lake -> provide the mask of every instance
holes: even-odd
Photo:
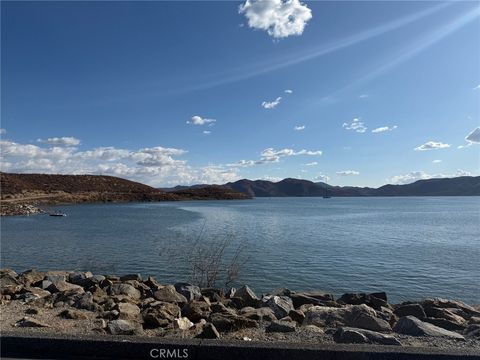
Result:
[[[216,246],[224,239],[228,239],[227,256],[240,246],[244,261],[237,284],[246,283],[260,294],[279,287],[287,287],[292,290],[322,290],[339,295],[345,292],[363,292],[386,291],[391,302],[435,296],[462,300],[474,304],[480,303],[480,197],[396,197],[392,198],[262,198],[240,201],[203,201],[115,204],[94,204],[56,207],[68,213],[68,217],[60,218],[41,215],[26,217],[6,217],[1,219],[1,266],[20,271],[32,268],[41,270],[74,269],[113,274],[138,273],[155,276],[160,282],[169,283],[189,280],[190,264],[184,258],[192,249],[196,240],[206,246],[212,243]]]

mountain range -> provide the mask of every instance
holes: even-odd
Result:
[[[480,176],[461,176],[463,177],[445,178],[439,178],[419,180],[409,184],[401,185],[385,185],[378,188],[346,186],[334,186],[328,185],[322,182],[314,182],[301,179],[287,178],[278,182],[274,182],[263,180],[252,180],[244,179],[227,183],[221,186],[255,197],[315,197],[324,196],[327,191],[328,196],[338,197],[379,196],[480,196]],[[172,188],[162,188],[162,190],[167,192],[206,187],[211,185],[200,184],[191,186],[179,186]]]

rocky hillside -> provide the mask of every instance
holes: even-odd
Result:
[[[245,199],[247,196],[232,189],[221,187],[208,187],[200,189],[187,189],[175,192],[167,192],[139,183],[115,177],[95,175],[60,175],[38,174],[18,174],[0,173],[0,186],[1,192],[0,215],[29,214],[37,212],[28,204],[46,204],[69,203],[100,202],[160,201],[197,200],[222,199]]]
[[[225,184],[224,186],[255,197],[304,197],[309,196],[314,197],[323,196],[325,193],[325,187],[328,186],[328,194],[335,197],[358,196],[480,196],[480,177],[463,176],[463,177],[421,180],[405,185],[387,185],[377,188],[342,186],[331,186],[321,182],[317,183],[306,180],[288,178],[278,182],[273,182],[261,180],[251,180],[245,179]]]

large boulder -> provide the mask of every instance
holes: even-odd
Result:
[[[262,299],[263,305],[271,309],[275,313],[276,318],[280,319],[288,315],[291,310],[295,310],[294,309],[293,303],[290,297],[285,296],[281,296],[271,295],[272,296],[267,296]]]
[[[112,320],[107,323],[107,329],[110,334],[115,335],[139,335],[143,333],[143,330],[140,324],[134,321],[129,320],[125,320],[119,319],[121,320]]]
[[[170,303],[162,302],[154,306],[150,307],[142,312],[143,320],[146,327],[156,328],[157,327],[164,327],[172,323],[174,319],[180,317],[180,308],[176,304]]]
[[[73,284],[67,282],[63,280],[60,280],[56,281],[52,281],[52,283],[45,289],[52,293],[63,292],[68,291],[75,290],[79,292],[83,292],[83,287]],[[47,280],[50,281],[52,280]]]
[[[238,330],[246,328],[258,327],[258,323],[253,320],[240,315],[235,315],[223,313],[212,313],[209,320],[219,331],[227,331]]]
[[[5,271],[0,274],[0,290],[2,295],[13,295],[21,291],[23,287],[23,285],[16,278],[12,273],[8,272]]]
[[[189,301],[196,300],[200,299],[202,295],[201,291],[199,287],[191,284],[185,283],[176,283],[175,285],[174,283],[175,290],[182,295]]]
[[[210,339],[216,339],[220,338],[220,334],[219,333],[213,324],[209,323],[206,323],[203,327],[201,331],[196,337],[197,338]]]
[[[334,301],[333,295],[327,293],[317,292],[295,292],[288,295],[292,300],[294,307],[297,308],[301,307],[302,305],[309,304],[321,306],[332,306]]]
[[[419,319],[422,319],[426,317],[425,310],[424,312],[423,306],[417,303],[412,303],[410,304],[402,304],[396,307],[394,311],[395,315],[399,317],[409,316],[413,316]]]
[[[240,310],[239,313],[240,314],[246,318],[258,321],[270,321],[277,320],[277,318],[275,314],[271,308],[264,307],[260,308],[245,307]]]
[[[429,308],[433,307],[438,308],[450,308],[448,309],[455,308],[461,310],[470,317],[471,316],[480,316],[480,311],[471,306],[459,301],[450,300],[438,298],[433,299],[426,299],[421,303],[424,308]]]
[[[347,312],[345,308],[330,307],[324,306],[311,306],[305,313],[305,317],[303,325],[315,325],[319,327],[335,327],[340,326],[344,324],[344,319]]]
[[[194,325],[188,318],[182,317],[181,318],[175,319],[174,319],[173,323],[173,327],[174,329],[178,329],[184,331],[188,330],[189,329]]]
[[[110,295],[123,295],[128,297],[134,300],[137,300],[141,298],[141,294],[139,290],[135,289],[136,288],[129,284],[118,283],[115,283],[107,288],[107,293]]]
[[[295,332],[297,324],[295,321],[276,321],[276,320],[271,322],[269,326],[266,328],[266,332]]]
[[[259,303],[260,300],[252,290],[246,285],[245,285],[239,289],[235,292],[235,294],[234,298],[238,298],[242,299],[244,306],[247,306],[258,307]]]
[[[153,295],[155,299],[156,299],[163,302],[167,302],[181,304],[185,304],[188,302],[186,298],[175,290],[175,287],[172,285],[167,285],[155,291]]]
[[[207,320],[211,312],[210,306],[204,302],[195,300],[190,302],[182,308],[182,315],[190,320],[195,323],[199,322],[202,318],[203,319]]]
[[[137,305],[126,302],[122,302],[117,304],[114,310],[117,310],[119,314],[119,319],[132,319],[137,320],[140,316],[140,309]]]
[[[380,332],[389,332],[392,330],[390,324],[385,320],[378,317],[376,311],[365,304],[359,305],[354,305],[348,308],[345,317],[345,324],[352,327],[365,329]]]
[[[462,316],[458,315],[451,311],[447,308],[427,307],[425,310],[427,316],[433,318],[438,318],[448,320],[458,325],[462,326],[466,325],[466,321]]]
[[[19,281],[25,285],[26,286],[30,285],[34,285],[39,282],[43,280],[45,276],[45,272],[41,272],[34,269],[32,269],[24,272],[19,275]]]
[[[388,307],[387,298],[386,294],[383,292],[378,293],[367,294],[365,293],[347,293],[342,295],[337,301],[342,304],[346,304],[355,305],[365,304],[379,311],[381,307]]]
[[[420,336],[443,337],[450,338],[460,340],[466,340],[463,336],[455,332],[450,331],[436,326],[432,324],[422,321],[412,316],[405,316],[407,317],[402,317],[398,320],[393,329],[395,332],[407,335],[416,336]]]
[[[333,336],[334,340],[338,343],[374,343],[384,345],[402,345],[395,337],[372,331],[358,328],[344,327],[339,327]]]
[[[49,327],[51,326],[39,320],[29,317],[24,317],[16,323],[15,324],[16,327]]]

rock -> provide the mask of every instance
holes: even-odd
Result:
[[[473,317],[470,317],[469,322],[471,324],[480,324],[480,317],[475,316],[471,316]]]
[[[426,307],[425,312],[428,317],[445,319],[450,321],[458,325],[466,325],[466,320],[461,316],[454,314],[453,312],[446,308]]]
[[[101,329],[105,329],[107,326],[107,324],[105,320],[103,319],[96,319],[94,322],[94,326],[97,328]]]
[[[123,282],[131,280],[136,280],[134,281],[142,282],[142,278],[140,274],[128,274],[120,277],[120,281]]]
[[[305,314],[300,310],[296,310],[294,309],[290,311],[288,315],[291,319],[295,321],[299,324],[302,324],[305,318]]]
[[[174,329],[177,329],[185,331],[186,330],[190,329],[190,328],[195,325],[187,318],[183,317],[176,319],[174,319],[173,324]]]
[[[209,323],[206,323],[203,327],[201,333],[196,336],[196,338],[211,339],[216,339],[220,338],[220,334],[219,333],[213,324]]]
[[[324,331],[320,328],[314,325],[306,325],[304,326],[303,326],[299,329],[306,331],[310,333],[314,333],[320,335],[324,334]]]
[[[37,283],[43,280],[45,276],[45,272],[40,272],[34,269],[32,269],[24,272],[19,275],[19,281],[25,285],[26,286],[32,285]]]
[[[176,291],[174,286],[170,285],[167,285],[155,291],[153,295],[155,299],[159,300],[160,301],[174,303],[182,304],[182,305],[187,303],[187,299]]]
[[[44,279],[53,283],[60,282],[67,282],[67,276],[64,274],[53,274],[49,275],[46,275]]]
[[[2,295],[13,295],[21,291],[23,287],[23,285],[9,272],[4,272],[0,274],[0,291]]]
[[[226,292],[225,297],[228,299],[235,296],[236,290],[237,289],[232,287]]]
[[[51,326],[47,324],[36,319],[29,317],[24,317],[15,324],[16,327],[49,327]]]
[[[51,281],[47,280],[43,280],[38,283],[35,284],[39,286],[38,287],[44,290],[45,290],[53,284]]]
[[[412,316],[405,316],[407,317],[402,317],[398,320],[393,329],[395,332],[407,335],[416,336],[422,336],[443,337],[461,340],[466,340],[463,336],[457,333],[447,330],[441,328],[436,326],[429,323],[424,322]]]
[[[402,304],[395,308],[394,312],[397,316],[401,317],[408,316],[413,316],[419,319],[422,319],[426,317],[426,316],[425,312],[421,304],[416,303],[412,303],[414,304]]]
[[[207,320],[211,312],[210,306],[207,303],[199,301],[192,301],[185,305],[182,309],[182,316],[186,317],[195,323],[199,322],[202,318],[203,319]]]
[[[73,284],[71,284],[65,281],[60,280],[58,281],[52,281],[52,284],[45,289],[49,291],[52,293],[63,292],[71,290],[76,290],[79,292],[84,292],[84,289],[80,286]]]
[[[277,320],[277,318],[274,313],[272,309],[265,307],[255,309],[255,308],[250,307],[246,307],[240,310],[240,314],[249,319],[260,321],[270,321]]]
[[[328,294],[318,293],[317,292],[313,293],[309,292],[310,293],[301,292],[303,293],[291,293],[289,296],[292,300],[294,307],[297,309],[303,305],[310,304],[319,306],[323,306],[328,304],[334,301],[333,299],[333,295]]]
[[[475,308],[464,303],[459,301],[450,300],[438,298],[433,299],[428,299],[424,300],[421,304],[425,309],[428,316],[427,308],[448,308],[451,312],[454,308],[460,310],[466,315],[463,317],[467,318],[473,316],[480,316],[480,311],[475,309]]]
[[[291,310],[294,310],[293,302],[289,297],[285,296],[278,296],[274,295],[272,296],[267,296],[262,299],[262,303],[273,311],[275,315],[278,319],[282,318],[288,315]]]
[[[210,307],[213,314],[214,313],[221,313],[225,314],[236,315],[236,314],[235,310],[227,307],[222,303],[218,302],[220,303],[212,303]]]
[[[93,301],[93,296],[90,292],[86,292],[86,293],[76,296],[75,300],[73,304],[74,307],[79,309],[83,309],[91,311],[95,311],[97,308]]]
[[[211,302],[221,302],[226,297],[221,289],[211,288],[202,288],[201,290],[201,294],[204,296],[208,297]]]
[[[35,308],[30,308],[26,310],[25,313],[31,315],[39,315],[43,314],[43,311],[41,309]]]
[[[315,325],[319,327],[335,327],[344,324],[344,318],[346,314],[346,309],[344,308],[331,307],[321,306],[311,306],[305,313],[305,317],[303,325]]]
[[[169,324],[176,318],[180,316],[180,309],[177,305],[170,303],[161,303],[149,308],[142,313],[143,319],[145,326],[154,328],[167,326]]]
[[[84,312],[77,310],[69,309],[67,309],[63,311],[58,315],[60,316],[67,319],[73,319],[77,320],[82,319],[88,319],[88,317]]]
[[[110,334],[115,335],[139,335],[143,333],[142,327],[137,323],[133,321],[127,320],[112,320],[107,323],[107,329]]]
[[[293,321],[278,321],[274,320],[276,321],[272,321],[270,325],[266,328],[266,332],[295,332],[297,323]]]
[[[480,325],[478,324],[470,324],[463,332],[464,335],[470,338],[480,338]]]
[[[220,331],[225,331],[238,330],[246,328],[259,327],[256,321],[247,318],[243,316],[217,313],[213,313],[210,317],[210,322],[215,325],[216,328]]]
[[[440,318],[433,318],[427,317],[422,319],[422,321],[427,322],[434,325],[450,331],[462,331],[465,329],[466,325],[460,325],[457,323],[446,319]]]
[[[374,343],[384,345],[395,345],[400,346],[402,345],[395,337],[372,331],[358,328],[344,327],[340,327],[333,335],[334,340],[338,343]]]
[[[107,293],[110,295],[124,295],[132,299],[136,300],[140,299],[141,295],[139,290],[135,289],[132,285],[128,284],[124,284],[118,283],[120,284],[114,284],[107,288]]]
[[[199,287],[197,286],[186,283],[176,283],[175,285],[174,283],[175,290],[182,295],[189,301],[197,300],[201,298],[202,294]]]
[[[246,285],[244,285],[244,286],[237,290],[235,294],[235,298],[239,298],[243,300],[245,306],[249,306],[256,307],[258,306],[260,300],[252,290]]]
[[[360,305],[356,305],[349,307],[344,317],[346,325],[352,327],[370,330],[375,331],[385,332],[389,332],[392,330],[390,324],[386,321],[378,317],[376,311],[364,304]]]
[[[155,278],[151,277],[148,277],[146,281],[144,281],[144,284],[151,288],[151,289],[156,290],[160,289],[162,286],[161,284],[157,282]]]
[[[119,314],[119,319],[138,319],[140,314],[140,308],[136,305],[130,303],[125,302],[116,304],[116,306],[114,310],[117,310]]]
[[[371,294],[359,293],[346,293],[341,296],[336,302],[343,304],[358,305],[365,304],[375,309],[380,310],[381,306],[387,307],[389,306],[386,300],[386,293],[375,293]]]

